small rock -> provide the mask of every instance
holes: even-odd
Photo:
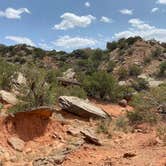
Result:
[[[130,152],[128,152],[124,154],[123,157],[124,158],[129,158],[137,156],[135,155],[137,154]]]
[[[86,142],[94,144],[100,146],[102,145],[102,143],[91,131],[87,130],[83,130],[79,132],[81,132],[81,135],[82,133],[85,138],[84,139]]]
[[[16,150],[21,152],[21,150],[22,152],[25,145],[25,142],[19,138],[15,137],[12,137],[8,139],[8,143]]]
[[[127,100],[123,99],[120,101],[119,100],[119,105],[123,107],[126,107],[127,105]]]
[[[68,127],[67,133],[71,134],[72,136],[76,136],[80,135],[80,130],[81,129],[77,128],[70,127],[69,129]]]

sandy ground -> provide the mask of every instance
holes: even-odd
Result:
[[[94,121],[88,121],[61,110],[58,112],[58,116],[53,114],[52,118],[44,117],[39,115],[19,114],[13,118],[0,117],[0,151],[2,146],[10,154],[4,157],[0,152],[0,158],[3,162],[5,166],[28,166],[32,165],[32,161],[38,157],[48,156],[47,155],[54,150],[61,148],[70,144],[74,139],[74,142],[76,138],[68,134],[67,130],[70,126],[74,126],[78,127],[83,126],[86,128],[95,128],[97,123]],[[90,144],[85,143],[79,148],[67,155],[65,160],[62,165],[63,166],[132,166],[166,166],[166,148],[158,139],[155,128],[146,124],[141,127],[147,131],[145,132],[132,132],[127,133],[116,131],[112,136],[112,138],[108,138],[108,136],[104,134],[98,134],[98,137],[103,141],[103,146],[97,146]],[[113,105],[108,103],[104,103],[93,101],[95,105],[100,107],[111,115],[117,117],[124,114],[125,110],[132,110],[131,106],[124,108],[117,105]],[[23,152],[17,152],[8,144],[7,139],[12,136],[16,136],[24,140],[26,144]],[[5,106],[6,110],[9,106]]]

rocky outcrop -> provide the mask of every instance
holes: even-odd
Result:
[[[63,85],[67,86],[68,85],[80,85],[80,84],[75,77],[76,75],[76,74],[72,68],[70,68],[65,72],[63,73],[63,77],[57,77],[58,82],[62,84]]]
[[[108,116],[108,114],[101,109],[91,104],[91,103],[77,97],[69,96],[60,96],[59,99],[59,104],[62,109],[70,112],[79,116],[87,118],[93,117],[98,118],[107,118]]]
[[[34,160],[32,164],[34,165],[32,166],[56,166],[62,164],[65,158],[65,155],[55,155],[57,156],[47,157],[39,158],[35,160]]]
[[[6,91],[4,90],[0,90],[0,98],[3,102],[4,101],[9,104],[16,105],[18,102],[18,100],[14,94]]]

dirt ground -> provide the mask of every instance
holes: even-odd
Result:
[[[88,121],[76,116],[61,110],[56,113],[50,118],[34,114],[19,114],[15,117],[0,117],[0,157],[2,165],[7,166],[31,166],[33,161],[37,158],[47,156],[57,150],[77,142],[82,137],[78,136],[71,136],[67,131],[69,127],[74,126],[77,128],[81,127],[88,128],[92,128],[96,131],[96,121],[92,120]],[[96,135],[103,142],[103,146],[98,146],[85,142],[66,155],[64,162],[60,165],[65,166],[134,166],[166,166],[166,148],[156,135],[155,127],[147,126],[149,125],[145,124],[139,127],[142,130],[127,133],[115,131],[110,139],[108,135],[101,133]],[[126,109],[130,111],[133,109],[129,106],[126,108],[121,107],[118,105],[114,105],[107,103],[92,102],[110,114],[115,117],[122,115]],[[16,136],[20,138],[25,142],[25,146],[23,152],[16,152],[8,143],[7,139],[12,136]],[[6,153],[1,153],[2,149],[5,149]]]

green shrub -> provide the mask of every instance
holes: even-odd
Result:
[[[149,88],[148,80],[147,82],[146,80],[142,78],[139,78],[135,80],[136,81],[132,83],[132,87],[137,91],[146,90]]]
[[[130,101],[132,97],[134,92],[136,91],[131,87],[127,86],[123,85],[125,86],[119,86],[118,91],[119,96],[118,94],[120,100],[121,99],[125,99],[129,101],[129,99]]]
[[[129,112],[127,115],[128,119],[129,119],[130,123],[134,124],[137,123],[147,122],[152,124],[157,123],[158,119],[158,115],[157,115],[156,111],[159,106],[164,104],[166,100],[166,87],[164,84],[163,86],[151,89],[149,90],[151,91],[143,92],[142,92],[134,96],[132,101],[131,104],[134,108],[135,109],[133,112]]]
[[[3,104],[0,103],[0,112],[3,108]]]
[[[109,98],[112,102],[113,101],[117,100],[117,94],[118,86],[117,82],[112,75],[109,74],[103,71],[93,73],[91,76],[86,76],[83,81],[83,86],[89,96],[95,97],[98,98],[105,100]]]
[[[114,42],[107,42],[107,46],[106,46],[109,51],[112,51],[118,47],[117,42],[113,41]]]
[[[109,128],[110,130],[111,118],[106,118],[108,119],[100,120],[97,127],[97,132],[100,133],[109,134],[110,136]]]
[[[129,122],[127,118],[125,117],[127,116],[121,116],[117,118],[115,122],[116,128],[116,130],[121,130],[125,132],[128,132],[130,129]]]
[[[116,65],[117,64],[113,61],[109,61],[107,69],[108,70],[106,71],[111,73],[114,69]]]
[[[160,67],[159,76],[166,76],[166,61],[162,62],[161,62],[160,66],[158,67]]]
[[[16,79],[17,74],[17,70],[16,66],[8,63],[2,60],[0,60],[0,88],[6,90],[10,90],[12,85],[12,81],[15,77]]]
[[[141,74],[142,70],[139,66],[134,64],[134,65],[129,66],[129,75],[132,76],[137,76]]]
[[[118,75],[120,80],[126,79],[128,76],[128,70],[124,67],[120,67],[118,71]]]
[[[128,112],[127,114],[127,118],[128,118],[130,123],[133,124],[142,123],[143,119],[143,116],[140,111],[136,110],[132,112]]]
[[[161,48],[156,48],[156,50],[152,52],[151,56],[154,58],[156,58],[160,56],[162,52]]]
[[[20,100],[20,102],[15,106],[13,107],[8,111],[13,112],[17,112],[24,111],[30,109],[34,107],[45,106],[51,106],[54,104],[55,100],[55,87],[53,87],[50,83],[46,82],[47,78],[47,73],[44,69],[40,69],[33,66],[24,66],[24,67],[21,71],[25,77],[26,79],[26,84],[22,85],[19,90],[20,91],[19,93],[20,95],[18,96]]]
[[[56,92],[56,98],[57,100],[59,96],[74,96],[85,99],[87,98],[87,95],[83,88],[82,88],[78,86],[70,86],[66,87],[60,86],[61,87],[57,87]]]

